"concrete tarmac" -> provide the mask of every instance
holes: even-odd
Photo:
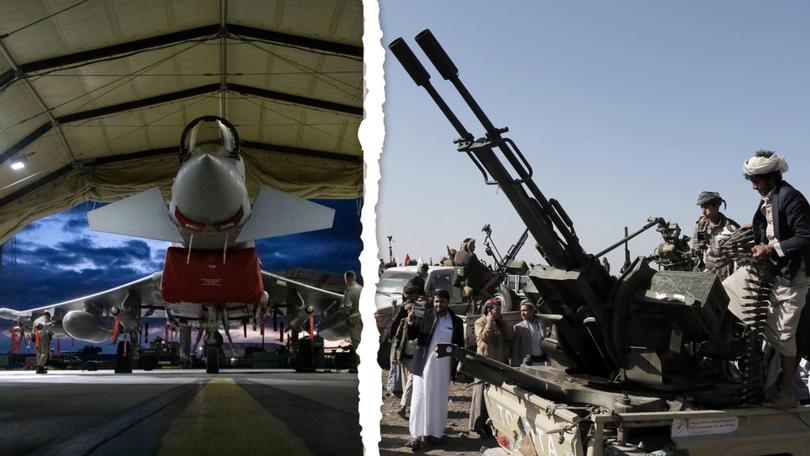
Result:
[[[149,372],[137,371],[131,374],[115,374],[111,371],[88,372],[51,370],[47,375],[37,375],[29,371],[0,372],[0,454],[67,454],[71,455],[184,454],[205,455],[209,454],[362,455],[359,423],[357,379],[356,374],[327,372],[305,373],[276,370],[223,370],[218,375],[209,375],[203,370],[158,370]]]

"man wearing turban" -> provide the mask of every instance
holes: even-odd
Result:
[[[782,367],[782,380],[781,389],[771,405],[785,408],[797,406],[791,387],[797,365],[797,352],[796,335],[802,310],[804,306],[810,285],[808,274],[810,267],[810,205],[801,193],[781,178],[789,168],[784,158],[770,151],[758,151],[755,156],[745,162],[744,167],[745,177],[762,198],[753,218],[753,229],[755,245],[752,249],[753,260],[774,262],[776,278],[767,314],[766,340],[781,355]],[[746,298],[746,275],[751,274],[745,268],[741,268],[723,282],[730,299],[729,309],[742,319],[742,304]]]

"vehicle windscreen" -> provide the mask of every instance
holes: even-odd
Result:
[[[391,295],[401,294],[405,286],[409,280],[415,277],[416,273],[409,271],[386,271],[383,275],[377,287],[377,293],[381,293]]]
[[[453,272],[452,268],[447,270],[442,270],[436,271],[430,275],[428,282],[426,287],[429,293],[433,293],[435,290],[440,289],[447,291],[452,297],[453,293]]]

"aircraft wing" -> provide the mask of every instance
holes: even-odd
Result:
[[[318,314],[317,332],[324,340],[337,341],[349,338],[352,329],[349,323],[349,309],[342,307],[343,293],[345,286],[342,274],[336,274],[304,269],[290,269],[277,273],[263,272],[266,291],[270,294],[272,303],[278,307],[285,307],[285,314],[291,318],[289,325],[291,330],[298,331],[306,329],[309,313],[305,307],[312,306],[311,312]]]
[[[297,269],[297,270],[286,271],[290,274],[280,274],[264,271],[262,273],[265,289],[268,293],[272,302],[277,303],[284,303],[281,307],[288,307],[288,314],[294,309],[302,305],[312,306],[315,312],[327,311],[337,300],[336,310],[343,298],[343,294],[337,291],[342,289],[336,285],[335,275],[314,271]]]
[[[327,207],[284,192],[263,186],[252,206],[251,216],[241,229],[236,242],[245,242],[264,238],[331,228],[333,225],[335,210]]]
[[[88,212],[88,220],[91,230],[116,234],[182,243],[183,239],[177,227],[171,220],[168,214],[168,208],[158,187],[150,189]]]
[[[119,286],[97,293],[41,307],[25,310],[19,310],[7,308],[0,308],[0,318],[19,322],[29,331],[35,319],[49,312],[54,323],[52,329],[55,334],[64,334],[77,339],[97,343],[103,341],[102,336],[106,334],[111,334],[111,328],[106,327],[103,317],[110,316],[113,307],[121,307],[126,300],[138,299],[140,303],[140,312],[151,312],[164,310],[164,304],[160,296],[159,286],[162,274],[156,273]],[[68,331],[65,327],[65,316],[74,311],[79,311],[72,314],[68,319],[73,319],[73,325],[68,322]],[[78,333],[69,331],[71,327],[78,328]],[[163,316],[161,312],[153,316]],[[93,332],[92,338],[87,331]]]

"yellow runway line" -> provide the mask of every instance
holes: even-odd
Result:
[[[162,439],[159,455],[174,456],[181,454],[233,454],[238,455],[265,454],[308,455],[312,454],[305,446],[303,440],[291,433],[284,422],[270,414],[232,379],[218,377],[209,381],[194,398],[187,408],[174,419],[168,431]]]

